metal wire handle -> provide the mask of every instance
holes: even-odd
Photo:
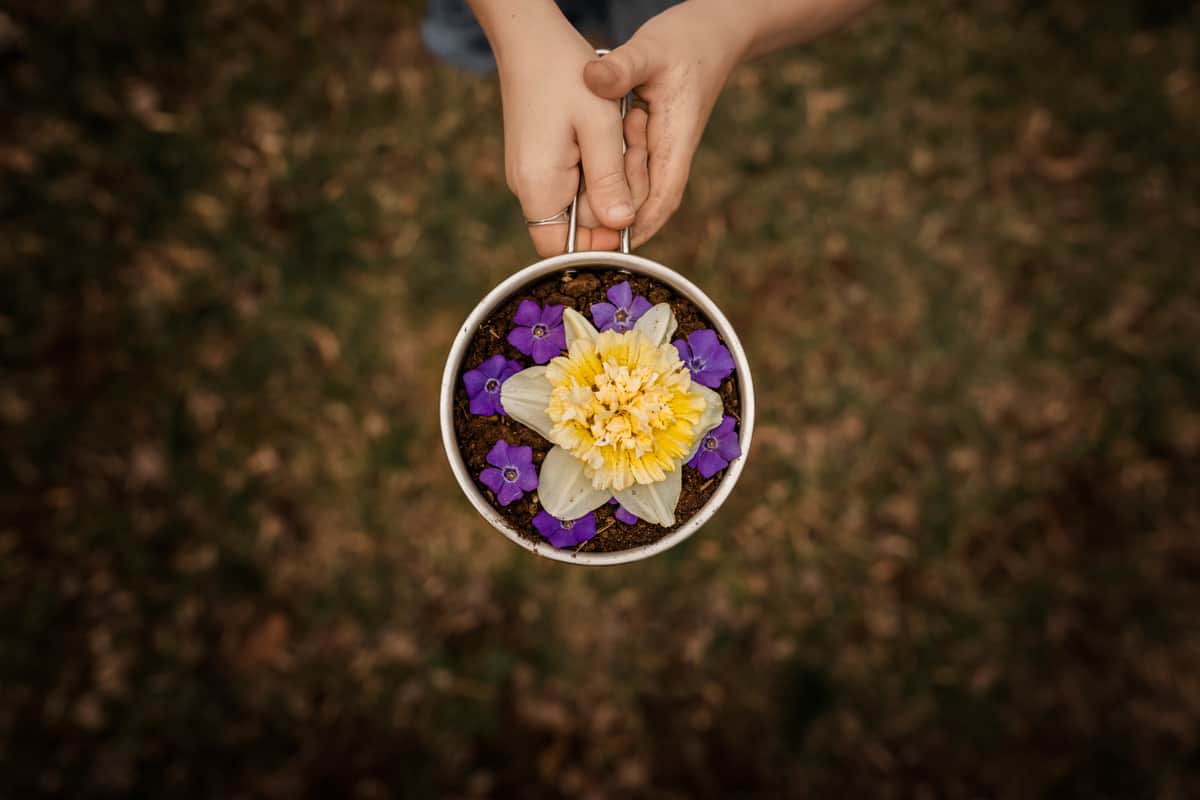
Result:
[[[580,188],[576,195],[573,199],[569,208],[569,221],[567,245],[567,253],[576,253],[577,213],[577,208],[579,196],[585,190],[581,166]],[[631,227],[627,226],[620,232],[620,251],[628,255],[631,251],[630,239],[631,235]],[[629,95],[624,95],[619,101],[619,110],[621,119],[624,120],[629,106]],[[602,57],[612,51],[605,49],[596,49],[597,56]],[[622,133],[622,152],[626,152],[627,146]]]

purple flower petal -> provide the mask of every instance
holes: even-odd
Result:
[[[711,388],[717,388],[724,379],[733,372],[735,366],[731,354],[720,342],[714,330],[702,329],[694,332],[688,336],[686,344],[680,339],[673,342],[682,359],[687,365],[694,381]]]
[[[576,544],[572,532],[561,527],[548,534],[544,534],[553,546],[560,549],[570,547]]]
[[[497,493],[497,499],[501,506],[507,506],[525,493],[522,490],[516,483],[512,483],[505,481]]]
[[[503,478],[503,474],[501,470],[493,467],[487,467],[480,474],[480,480],[490,489],[498,495],[505,483]]]
[[[532,448],[529,446],[517,446],[509,445],[508,450],[509,465],[519,468],[532,466]]]
[[[463,376],[463,381],[469,397],[473,398],[483,390],[484,386],[489,378],[479,368],[466,372]]]
[[[718,427],[708,435],[716,439],[717,445],[716,451],[727,462],[731,461],[741,455],[740,445],[735,428],[736,421],[732,416],[726,415]]]
[[[533,301],[526,299],[520,303],[517,310],[514,315],[513,322],[520,326],[531,327],[541,321],[542,309],[540,305]]]
[[[539,484],[539,480],[537,472],[534,466],[531,464],[520,469],[517,484],[523,491],[528,492],[537,489]]]
[[[545,364],[560,353],[565,348],[565,334],[560,326],[557,330],[558,336],[554,336],[555,330],[550,331],[543,339],[534,337],[532,341],[531,354],[535,363],[540,364]]]
[[[558,520],[544,510],[540,510],[532,520],[532,524],[539,533],[547,537],[556,530],[561,529],[561,526]]]
[[[614,316],[617,310],[616,306],[610,303],[604,302],[591,305],[591,312],[594,323],[599,331],[607,330],[612,326]]]
[[[534,517],[533,522],[534,528],[556,548],[568,547],[575,544],[574,537],[570,530],[564,529],[560,521],[552,516],[547,512],[542,510]]]
[[[707,368],[701,371],[693,372],[692,377],[695,381],[707,387],[715,389],[719,387],[722,381],[729,373],[725,371],[710,369]]]
[[[614,517],[619,521],[627,525],[632,525],[637,523],[639,518],[635,515],[628,511],[623,506],[619,506],[617,510],[614,513]]]
[[[702,359],[707,362],[711,360],[718,348],[723,349],[715,332],[710,329],[702,329],[693,332],[686,338],[694,356]]]
[[[540,315],[540,323],[548,327],[553,327],[562,325],[562,319],[564,307],[561,305],[547,305]]]
[[[632,290],[627,280],[611,287],[606,291],[606,295],[610,302],[619,307],[629,308],[633,300]]]
[[[533,351],[533,344],[535,339],[529,327],[517,327],[510,330],[507,336],[507,340],[512,346],[525,355],[531,355]]]
[[[497,394],[481,391],[470,399],[469,409],[472,414],[482,416],[492,416],[498,414],[508,415],[503,410],[497,400]]]
[[[610,330],[620,333],[626,333],[634,328],[634,324],[631,320],[626,310],[622,309],[618,309],[617,316],[624,316],[623,320],[615,318]]]
[[[486,459],[488,463],[496,467],[503,468],[510,466],[511,462],[508,450],[509,445],[505,440],[499,439],[487,454]]]
[[[524,491],[531,491],[538,487],[538,478],[537,471],[532,462],[532,449],[527,446],[509,447],[509,454],[514,468],[518,470],[517,484]]]
[[[554,345],[560,351],[567,349],[565,329],[560,320],[557,326],[549,328],[547,333],[545,339]]]
[[[563,522],[553,517],[547,511],[541,510],[533,519],[533,525],[551,544],[558,548],[562,548],[580,544],[592,538],[596,533],[596,526],[594,514],[590,513],[576,520],[569,522]]]
[[[506,364],[498,376],[498,378],[502,383],[510,377],[523,370],[523,367],[519,361],[511,359],[506,361]]]
[[[595,536],[597,531],[594,513],[590,512],[588,514],[574,521],[571,530],[576,544],[580,544],[591,539]]]
[[[635,524],[639,518],[620,505],[616,497],[611,497],[608,505],[615,505],[619,508],[614,512],[614,516],[617,520],[629,525]]]
[[[489,358],[480,364],[478,368],[481,373],[490,378],[498,378],[506,365],[508,360],[502,355],[498,354]]]
[[[728,465],[728,462],[719,455],[718,451],[709,449],[704,444],[689,464],[698,470],[705,479],[710,478]]]
[[[717,437],[718,445],[717,452],[727,463],[741,456],[740,444],[735,433]]]
[[[639,295],[634,298],[630,307],[630,321],[635,322],[649,310],[654,306],[644,297]]]
[[[722,346],[707,362],[705,371],[713,372],[721,375],[722,379],[733,372],[735,365],[732,357],[726,349]]]

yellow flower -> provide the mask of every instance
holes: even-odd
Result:
[[[637,329],[624,333],[609,331],[599,334],[594,342],[584,337],[571,343],[568,355],[554,358],[546,368],[545,377],[552,389],[546,412],[554,424],[548,438],[583,462],[595,488],[618,491],[635,484],[651,484],[664,480],[690,448],[706,404],[702,395],[690,392],[691,376],[672,344],[654,345]]]
[[[650,522],[672,526],[681,486],[682,464],[691,457],[703,436],[720,422],[723,408],[718,394],[694,381],[669,340],[677,325],[669,306],[661,303],[645,313],[632,331],[598,333],[587,319],[569,308],[563,314],[569,352],[543,367],[531,367],[509,378],[502,387],[502,404],[511,417],[534,429],[555,445],[543,462],[539,479],[539,497],[544,509],[559,519],[575,519],[615,497],[629,511]]]

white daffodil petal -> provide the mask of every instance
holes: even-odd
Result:
[[[673,525],[675,521],[674,513],[682,488],[682,464],[669,473],[663,481],[651,484],[637,484],[615,493],[617,500],[626,510],[644,520],[664,527]]]
[[[554,424],[545,411],[550,401],[551,387],[545,376],[546,367],[542,366],[533,366],[511,376],[501,385],[501,402],[504,409],[512,418],[535,431],[548,439]]]
[[[655,347],[660,346],[668,341],[678,327],[677,321],[668,303],[659,303],[644,313],[635,324],[635,328],[648,338]]]
[[[720,424],[724,415],[723,402],[717,392],[703,385],[693,381],[689,391],[700,394],[705,400],[705,408],[696,427],[696,437],[684,462],[690,461],[701,445],[705,436]]]
[[[588,319],[573,309],[567,307],[563,312],[563,322],[567,347],[571,345],[576,339],[585,338],[590,341],[594,341],[598,335],[598,331]]]
[[[538,496],[543,508],[553,516],[561,520],[574,520],[606,503],[611,495],[611,491],[594,489],[590,478],[586,477],[584,463],[559,446],[554,446],[544,459],[539,475]]]

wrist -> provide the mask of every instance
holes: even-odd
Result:
[[[527,54],[539,50],[539,46],[566,31],[574,30],[553,0],[467,0],[488,39],[499,68],[503,72],[505,63],[522,54]]]
[[[689,27],[700,33],[707,49],[730,69],[750,57],[759,34],[755,26],[755,15],[746,13],[744,3],[731,3],[726,0],[687,0],[674,8],[687,15],[691,23]]]

